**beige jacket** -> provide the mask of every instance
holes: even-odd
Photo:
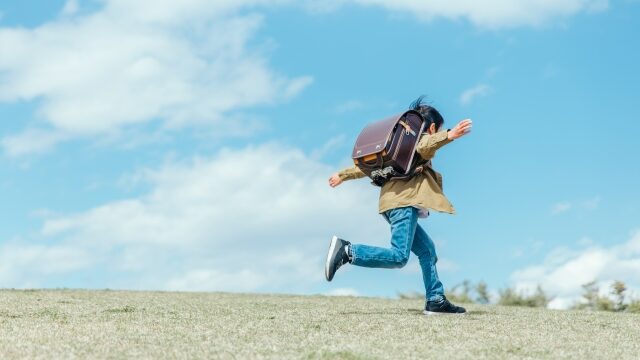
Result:
[[[455,210],[452,205],[443,193],[442,178],[441,174],[435,171],[431,166],[427,166],[423,172],[407,180],[396,180],[388,181],[381,189],[379,203],[379,214],[394,208],[412,206],[422,209],[432,209],[436,211],[454,214]],[[448,131],[442,131],[432,135],[424,132],[417,146],[416,151],[424,160],[428,160],[432,159],[439,148],[451,142],[448,138]],[[366,176],[355,164],[353,167],[342,170],[338,174],[343,181],[361,178]]]

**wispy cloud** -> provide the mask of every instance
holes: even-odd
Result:
[[[225,114],[261,104],[270,104],[287,100],[295,96],[313,81],[310,76],[286,77],[270,68],[265,54],[248,48],[248,44],[262,24],[262,16],[254,14],[242,15],[239,11],[248,6],[272,3],[261,1],[214,2],[197,0],[181,3],[170,1],[138,1],[106,0],[98,11],[70,18],[64,16],[33,29],[0,27],[0,102],[39,101],[38,114],[44,123],[34,130],[35,124],[28,124],[24,133],[5,135],[2,144],[7,155],[19,155],[34,151],[44,151],[63,141],[79,138],[100,138],[132,133],[125,130],[154,122],[167,131],[187,126],[207,127],[225,133]],[[68,0],[62,13],[72,14],[78,11],[78,2]],[[47,140],[36,146],[29,143],[35,133]],[[41,134],[47,132],[55,135],[48,136]]]
[[[62,10],[62,15],[67,16],[71,16],[77,13],[79,9],[79,5],[77,0],[67,0]]]
[[[590,199],[589,199],[583,202],[582,205],[585,208],[590,210],[594,210],[598,208],[600,203],[601,198],[598,196],[595,197]]]
[[[459,100],[462,105],[467,105],[471,103],[474,99],[488,95],[492,90],[490,86],[486,84],[479,84],[462,92],[460,96]]]
[[[332,12],[337,10],[345,4],[348,0],[320,0],[322,1],[314,0],[304,0],[302,3],[306,10],[312,13],[317,14],[324,14]]]
[[[27,129],[21,133],[14,135],[10,135],[0,139],[0,145],[5,149],[5,153],[9,156],[14,157],[30,154],[41,153],[46,152],[56,144],[68,138],[70,135],[58,132],[52,130],[48,131],[40,129]]]
[[[334,151],[339,147],[345,143],[346,138],[344,134],[340,134],[331,138],[324,143],[320,148],[314,149],[311,153],[310,157],[313,159],[318,160],[322,159],[324,156]]]
[[[608,8],[609,1],[605,0],[565,0],[547,1],[543,0],[521,1],[501,0],[479,1],[457,0],[442,1],[438,0],[353,0],[344,2],[349,2],[364,5],[383,7],[392,11],[405,12],[427,21],[437,18],[445,18],[454,20],[464,19],[481,28],[495,29],[512,28],[522,26],[542,26],[556,19],[567,17],[583,12],[590,13],[602,11]]]
[[[551,210],[551,214],[554,215],[565,213],[573,209],[592,210],[597,210],[600,204],[601,198],[598,196],[586,200],[570,202],[571,201],[562,201],[557,203],[552,206]]]
[[[551,212],[554,215],[560,214],[566,212],[571,209],[573,205],[569,202],[563,201],[564,202],[560,202],[553,205]]]

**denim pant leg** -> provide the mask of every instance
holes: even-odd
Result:
[[[439,278],[436,266],[437,258],[434,242],[432,240],[420,225],[417,225],[411,251],[418,256],[422,272],[425,289],[425,292],[427,301],[437,301],[441,299],[444,294],[444,288]]]
[[[409,258],[412,245],[417,224],[418,214],[418,210],[413,207],[403,207],[390,210],[384,213],[384,217],[391,224],[391,248],[384,248],[360,244],[351,244],[352,264],[358,266],[376,268],[399,268],[405,266]]]

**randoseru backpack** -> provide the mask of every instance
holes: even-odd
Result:
[[[416,147],[425,128],[425,119],[416,111],[410,110],[370,124],[362,130],[355,143],[352,155],[354,162],[366,175],[370,177],[374,185],[383,186],[388,180],[407,179],[422,171],[423,160],[416,152]]]

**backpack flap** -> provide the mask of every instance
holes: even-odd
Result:
[[[352,159],[360,159],[383,151],[387,147],[387,143],[396,125],[403,114],[398,114],[385,119],[369,124],[362,130],[357,139],[352,154]]]

